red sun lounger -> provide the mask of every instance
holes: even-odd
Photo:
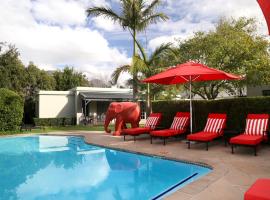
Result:
[[[220,137],[223,135],[223,131],[225,127],[226,123],[227,115],[225,114],[212,114],[214,113],[210,114],[209,113],[206,125],[203,131],[197,133],[191,134],[190,133],[187,137],[188,143],[188,147],[190,150],[190,141],[194,141],[207,143],[206,144],[206,150],[208,150],[208,143],[219,137]]]
[[[254,154],[256,157],[257,153],[257,146],[264,140],[268,140],[266,132],[268,128],[269,115],[267,114],[248,114],[246,122],[246,127],[244,133],[241,134],[230,139],[231,149],[232,147],[232,153],[234,153],[234,146],[240,145],[245,146],[249,146],[254,148]]]
[[[244,196],[244,200],[270,200],[270,179],[259,179],[245,192]]]
[[[150,131],[155,130],[158,125],[160,124],[162,115],[161,113],[151,113],[149,117],[147,119],[144,127],[133,128],[125,129],[122,130],[122,134],[124,137],[124,141],[126,135],[129,135],[134,137],[134,141],[136,140],[136,136],[138,136],[142,134],[149,134]]]
[[[152,138],[159,138],[163,139],[163,143],[165,146],[166,138],[167,138],[175,136],[178,136],[183,134],[186,133],[190,123],[190,113],[188,112],[177,112],[172,123],[170,129],[156,130],[150,132],[151,142],[152,145]]]

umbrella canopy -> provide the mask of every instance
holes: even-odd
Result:
[[[193,82],[198,81],[229,80],[236,80],[240,79],[240,77],[232,74],[227,73],[223,71],[207,67],[207,66],[200,63],[192,62],[188,62],[183,64],[178,64],[177,66],[173,67],[170,68],[165,71],[155,75],[143,80],[143,82],[151,83],[155,83],[167,85],[185,83],[190,81]]]
[[[190,102],[190,130],[192,134],[192,99],[191,90],[192,86],[191,83],[194,82],[202,81],[225,80],[237,80],[241,79],[241,77],[236,75],[227,73],[223,71],[207,67],[207,66],[200,63],[192,62],[188,62],[186,63],[177,65],[166,70],[165,71],[155,75],[143,80],[143,82],[150,83],[155,83],[167,85],[176,84],[186,83],[189,82]]]
[[[257,0],[261,8],[265,18],[268,26],[268,31],[270,36],[270,0]]]

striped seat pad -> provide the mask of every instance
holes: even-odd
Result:
[[[159,118],[160,117],[148,117],[146,122],[145,127],[150,127],[151,129],[155,129],[157,125]]]
[[[245,133],[243,134],[252,135],[264,135],[264,133],[267,129],[268,119],[248,119],[246,120],[246,124]]]
[[[174,117],[174,119],[171,125],[170,129],[177,130],[183,130],[185,129],[189,118],[187,117]]]
[[[215,118],[208,118],[206,125],[204,129],[204,132],[213,133],[219,133],[219,131],[223,128],[225,121],[225,119]]]

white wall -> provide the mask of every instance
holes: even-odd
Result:
[[[39,96],[39,100],[38,117],[41,118],[52,118],[71,117],[75,117],[75,105],[74,107],[75,102],[74,93],[69,91],[68,92],[54,91],[40,91]]]
[[[247,96],[262,96],[263,94],[263,90],[270,90],[270,85],[267,86],[265,85],[261,86],[253,86],[255,87],[249,86],[247,88]]]

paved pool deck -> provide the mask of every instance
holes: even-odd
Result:
[[[87,143],[99,145],[117,149],[123,149],[133,152],[137,152],[165,157],[173,159],[182,160],[198,163],[203,163],[212,167],[213,171],[207,175],[192,183],[180,189],[166,198],[169,200],[223,200],[240,200],[244,198],[244,193],[253,183],[257,178],[270,178],[270,145],[264,144],[258,148],[258,156],[254,156],[252,148],[242,147],[237,147],[235,150],[235,154],[231,154],[231,149],[229,146],[225,147],[223,140],[218,140],[210,143],[208,152],[205,149],[205,144],[201,143],[191,145],[191,149],[187,149],[187,144],[182,140],[173,138],[168,140],[167,144],[164,147],[162,140],[157,139],[153,141],[153,144],[150,144],[149,136],[139,136],[135,143],[132,137],[126,137],[127,141],[123,141],[123,137],[114,137],[109,134],[106,134],[102,132],[95,132],[77,131],[75,132],[54,132],[48,134],[59,135],[80,135],[84,136]]]

